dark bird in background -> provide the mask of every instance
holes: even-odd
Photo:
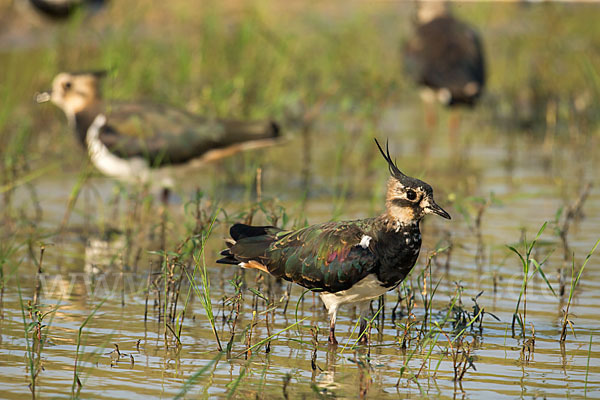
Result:
[[[30,3],[34,8],[47,17],[58,20],[68,19],[76,10],[82,8],[91,11],[96,11],[103,7],[109,0],[29,0]]]
[[[250,226],[237,223],[230,228],[231,238],[226,240],[228,248],[221,252],[222,258],[216,262],[259,270],[276,277],[296,283],[306,288],[319,292],[330,316],[330,328],[329,343],[336,344],[335,325],[338,309],[342,304],[359,303],[361,322],[360,326],[361,340],[366,341],[365,331],[370,310],[370,301],[393,289],[403,281],[416,263],[421,245],[419,222],[427,214],[436,214],[450,220],[450,215],[434,202],[432,186],[422,181],[403,174],[392,160],[388,149],[385,153],[377,143],[378,147],[387,163],[391,174],[387,186],[385,213],[373,218],[340,222],[331,222],[310,226],[299,230],[287,231],[271,226]]]
[[[54,78],[51,91],[36,94],[37,102],[51,101],[63,110],[79,141],[87,151],[95,167],[106,175],[126,181],[158,185],[164,188],[163,201],[168,197],[168,189],[173,185],[170,167],[186,165],[198,166],[206,162],[229,156],[239,151],[271,145],[281,136],[278,125],[271,121],[243,121],[208,119],[173,107],[148,103],[128,103],[110,102],[106,105],[101,96],[100,81],[105,72],[84,72],[80,73],[60,73]]]
[[[404,51],[405,69],[412,76],[416,83],[424,88],[422,96],[426,102],[431,103],[436,100],[447,106],[465,105],[472,107],[481,95],[485,84],[485,63],[481,39],[478,33],[468,24],[453,17],[446,2],[422,1],[417,3],[417,25],[414,36],[405,44]],[[430,114],[427,119],[430,127],[434,125],[434,117]]]

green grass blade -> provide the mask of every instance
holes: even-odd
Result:
[[[540,271],[539,272],[543,279],[546,283],[548,287],[551,291],[555,297],[558,297],[556,293],[549,282],[541,267],[541,263],[540,265],[535,259],[532,259],[532,261],[536,267],[536,271]]]
[[[245,350],[237,355],[236,357],[239,357],[260,346],[283,333],[296,326],[307,319],[309,318],[307,317],[304,318],[285,328],[280,331],[273,334],[262,340]]]
[[[174,398],[175,400],[183,398],[190,389],[202,375],[218,362],[224,353],[220,351],[215,358],[210,361],[203,367],[188,378],[179,392]]]
[[[576,287],[585,268],[588,262],[593,254],[600,243],[600,238],[595,244],[591,250],[586,257],[586,258],[579,271],[574,284],[574,287]]]
[[[592,344],[593,333],[592,335],[591,333],[590,338],[588,352],[587,362],[586,369],[585,382],[584,393],[584,397],[587,397],[587,393],[588,379],[590,363]]]

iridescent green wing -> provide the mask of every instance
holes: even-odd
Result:
[[[277,241],[273,242],[266,252],[263,261],[271,274],[296,283],[310,289],[319,289],[331,292],[345,290],[374,271],[378,265],[378,259],[371,250],[374,243],[370,232],[371,220],[360,220],[362,221],[335,222],[311,226],[294,232],[281,232]]]

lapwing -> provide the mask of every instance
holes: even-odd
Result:
[[[63,20],[68,18],[77,10],[82,7],[88,10],[95,11],[101,8],[109,0],[29,0],[30,4],[46,17],[58,20]]]
[[[279,126],[273,121],[244,121],[209,119],[170,106],[148,103],[134,103],[104,102],[101,96],[100,82],[105,72],[63,73],[54,78],[51,91],[36,94],[37,103],[51,101],[63,110],[79,141],[87,151],[95,167],[104,174],[125,181],[147,183],[163,188],[163,202],[168,196],[168,191],[173,184],[171,167],[191,164],[195,166],[231,155],[239,151],[273,144],[280,136]]]
[[[486,71],[482,41],[477,31],[466,23],[454,17],[451,13],[447,3],[438,1],[419,1],[417,5],[417,24],[414,36],[405,43],[404,50],[405,69],[418,85],[423,87],[421,94],[424,101],[429,105],[437,100],[444,105],[452,107],[462,105],[473,107],[481,95],[485,85]],[[433,126],[435,121],[431,110],[427,116],[428,125]],[[453,122],[456,127],[451,127],[451,133],[458,128],[458,114]]]
[[[278,278],[282,278],[318,292],[328,311],[330,318],[329,342],[336,345],[335,328],[336,318],[339,306],[358,302],[361,316],[360,330],[361,340],[366,341],[365,331],[370,310],[370,301],[395,288],[404,280],[416,263],[421,247],[420,221],[426,214],[436,214],[449,220],[451,216],[434,202],[432,186],[402,173],[390,156],[388,147],[385,153],[376,139],[376,144],[387,163],[391,174],[387,184],[385,211],[377,217],[340,222],[329,222],[294,230],[283,230],[273,226],[250,226],[237,223],[230,228],[231,238],[226,239],[227,249],[222,251],[218,263],[238,265],[244,268],[256,269]]]

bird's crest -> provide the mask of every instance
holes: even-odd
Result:
[[[399,180],[402,180],[407,177],[405,174],[400,171],[396,164],[391,158],[389,151],[389,141],[386,140],[386,151],[384,151],[375,137],[375,141],[381,153],[384,158],[388,163],[389,170],[392,176]]]
[[[94,77],[94,78],[99,80],[106,77],[109,73],[111,71],[104,69],[100,70],[82,70],[69,73],[73,76],[83,76],[88,75]]]

